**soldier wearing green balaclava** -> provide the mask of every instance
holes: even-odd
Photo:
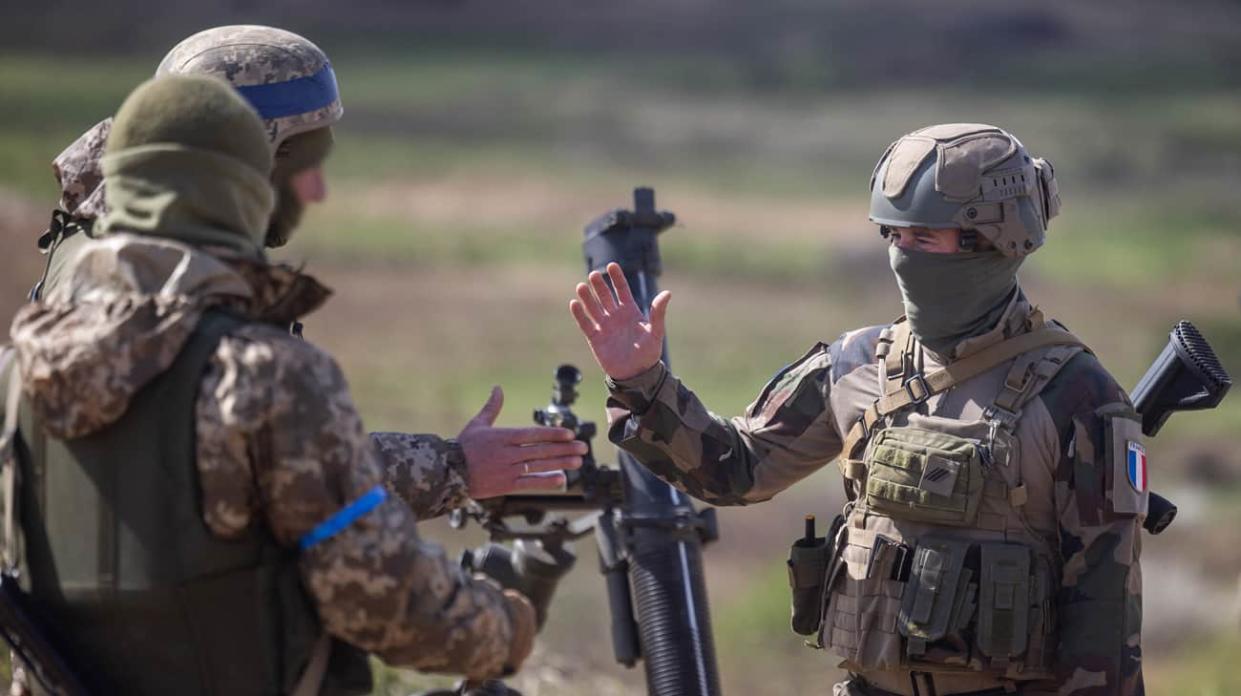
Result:
[[[473,684],[514,672],[533,650],[538,614],[522,595],[466,573],[438,547],[419,538],[416,523],[476,490],[481,498],[513,491],[517,477],[573,467],[586,448],[565,429],[545,428],[533,434],[561,441],[517,466],[513,458],[479,469],[512,450],[493,441],[475,449],[477,433],[500,434],[516,449],[529,441],[492,427],[499,397],[451,443],[432,436],[366,432],[339,367],[327,353],[288,333],[287,324],[322,304],[328,291],[301,272],[265,261],[264,242],[276,194],[269,180],[274,158],[260,117],[232,86],[216,77],[171,75],[140,84],[116,114],[101,165],[110,205],[50,293],[20,309],[10,330],[17,359],[0,349],[0,423],[0,463],[49,475],[22,478],[15,494],[38,505],[3,505],[17,516],[22,538],[35,540],[18,559],[12,534],[0,535],[0,553],[18,563],[36,622],[57,629],[57,655],[74,668],[90,693],[161,694],[359,694],[372,692],[368,653],[398,666],[464,674]],[[62,693],[18,662],[15,693]],[[293,179],[307,168],[306,154],[294,148]]]
[[[849,501],[826,537],[798,537],[789,557],[793,628],[849,675],[830,692],[840,696],[996,695],[1138,696],[1142,695],[1140,529],[1149,504],[1141,423],[1126,394],[1081,341],[1028,302],[1016,277],[1023,259],[1043,244],[1048,223],[1060,207],[1051,163],[1032,157],[1013,135],[995,126],[968,123],[930,126],[901,137],[883,154],[871,179],[870,219],[879,225],[906,312],[897,321],[846,331],[833,343],[819,342],[776,374],[744,413],[729,419],[715,415],[661,360],[670,294],[660,293],[646,314],[636,303],[617,264],[579,284],[570,309],[609,383],[609,438],[658,476],[688,494],[717,505],[761,504],[799,481],[822,485],[812,473],[835,461]]]
[[[949,358],[958,343],[992,329],[1018,290],[1017,271],[1027,255],[1042,245],[1049,220],[1059,212],[1059,197],[1052,167],[1046,160],[1032,158],[1017,139],[998,128],[979,124],[947,124],[918,130],[894,142],[878,163],[872,178],[870,220],[880,225],[886,238],[892,228],[916,228],[928,230],[959,230],[959,248],[951,254],[930,253],[895,244],[889,249],[890,263],[898,282],[911,331],[926,347]]]
[[[143,87],[139,98],[128,100],[117,115],[102,163],[108,189],[109,209],[96,224],[96,235],[122,231],[167,237],[190,244],[226,247],[260,260],[263,256],[263,240],[275,197],[267,176],[273,158],[261,130],[253,128],[254,110],[233,91],[206,88],[223,82],[215,77],[187,76],[172,80],[155,80]]]

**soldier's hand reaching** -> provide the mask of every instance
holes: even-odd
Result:
[[[589,274],[587,283],[579,283],[576,288],[577,299],[570,301],[570,310],[587,341],[596,360],[605,373],[614,380],[622,380],[636,376],[657,364],[661,358],[667,308],[670,300],[670,293],[666,291],[659,293],[652,302],[649,320],[637,304],[619,265],[611,262],[606,268],[615,290],[614,295],[598,270]]]
[[[471,498],[483,499],[526,490],[553,490],[565,486],[565,470],[580,468],[588,445],[574,439],[574,432],[564,428],[534,426],[517,428],[495,427],[494,423],[503,405],[503,390],[497,385],[478,414],[468,422],[457,438],[465,455],[468,491]]]

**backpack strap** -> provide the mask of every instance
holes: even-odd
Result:
[[[912,405],[923,403],[929,398],[1025,353],[1049,346],[1085,346],[1074,335],[1059,327],[1047,326],[1040,329],[1016,336],[988,347],[974,354],[953,362],[928,374],[914,373],[898,389],[878,399],[864,411],[845,438],[841,454],[847,459],[856,459],[861,445],[868,440],[872,429],[884,418]],[[890,352],[886,362],[891,363]]]

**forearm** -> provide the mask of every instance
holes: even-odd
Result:
[[[765,500],[822,466],[839,452],[839,438],[828,421],[825,387],[828,364],[821,345],[777,375],[743,416],[726,421],[707,410],[698,397],[660,364],[632,380],[611,384],[609,439],[632,454],[663,479],[690,494],[716,505],[736,505]]]
[[[459,445],[455,441],[428,434],[412,434],[392,432],[374,432],[369,435],[378,457],[386,488],[407,503],[419,520],[431,519],[463,504],[468,498],[467,475],[464,456]]]
[[[377,655],[387,663],[421,670],[461,674],[477,679],[500,676],[509,657],[514,629],[507,603],[500,589],[488,581],[466,575],[438,546],[421,541],[417,534],[414,517],[403,503],[391,499],[346,529],[301,554],[302,575],[328,632]]]

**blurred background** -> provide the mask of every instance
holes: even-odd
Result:
[[[681,223],[662,237],[673,368],[718,414],[738,414],[778,368],[849,328],[888,321],[901,313],[883,242],[866,218],[868,176],[885,145],[907,131],[935,122],[978,121],[1004,126],[1056,166],[1064,207],[1041,251],[1024,266],[1022,280],[1033,300],[1084,338],[1124,386],[1133,386],[1181,318],[1197,323],[1235,377],[1241,374],[1241,5],[1223,0],[1041,3],[679,0],[525,2],[324,0],[179,4],[115,1],[30,3],[7,12],[0,33],[0,315],[7,321],[43,268],[35,244],[59,195],[48,164],[75,136],[110,114],[171,46],[201,28],[228,23],[269,23],[305,34],[332,56],[345,106],[329,168],[331,193],[278,258],[305,265],[337,292],[327,307],[306,320],[306,337],[338,356],[370,428],[456,433],[498,382],[507,390],[502,423],[519,425],[548,400],[554,366],[573,361],[587,372],[580,413],[603,421],[601,379],[565,308],[581,275],[580,230],[594,215],[631,203],[632,187],[649,184]],[[1150,446],[1152,486],[1180,504],[1181,515],[1168,533],[1144,539],[1145,667],[1150,694],[1241,694],[1241,675],[1231,663],[1241,648],[1241,393],[1212,413],[1178,415]],[[784,559],[803,513],[834,514],[843,496],[830,468],[758,508],[721,510],[722,539],[705,552],[717,650],[727,693],[826,693],[836,674],[833,661],[789,633]],[[591,543],[585,543],[530,666],[513,682],[528,695],[641,693],[642,673],[612,664],[604,594]],[[402,694],[443,680],[377,666],[379,694]],[[430,520],[422,528],[454,552],[481,539]]]

